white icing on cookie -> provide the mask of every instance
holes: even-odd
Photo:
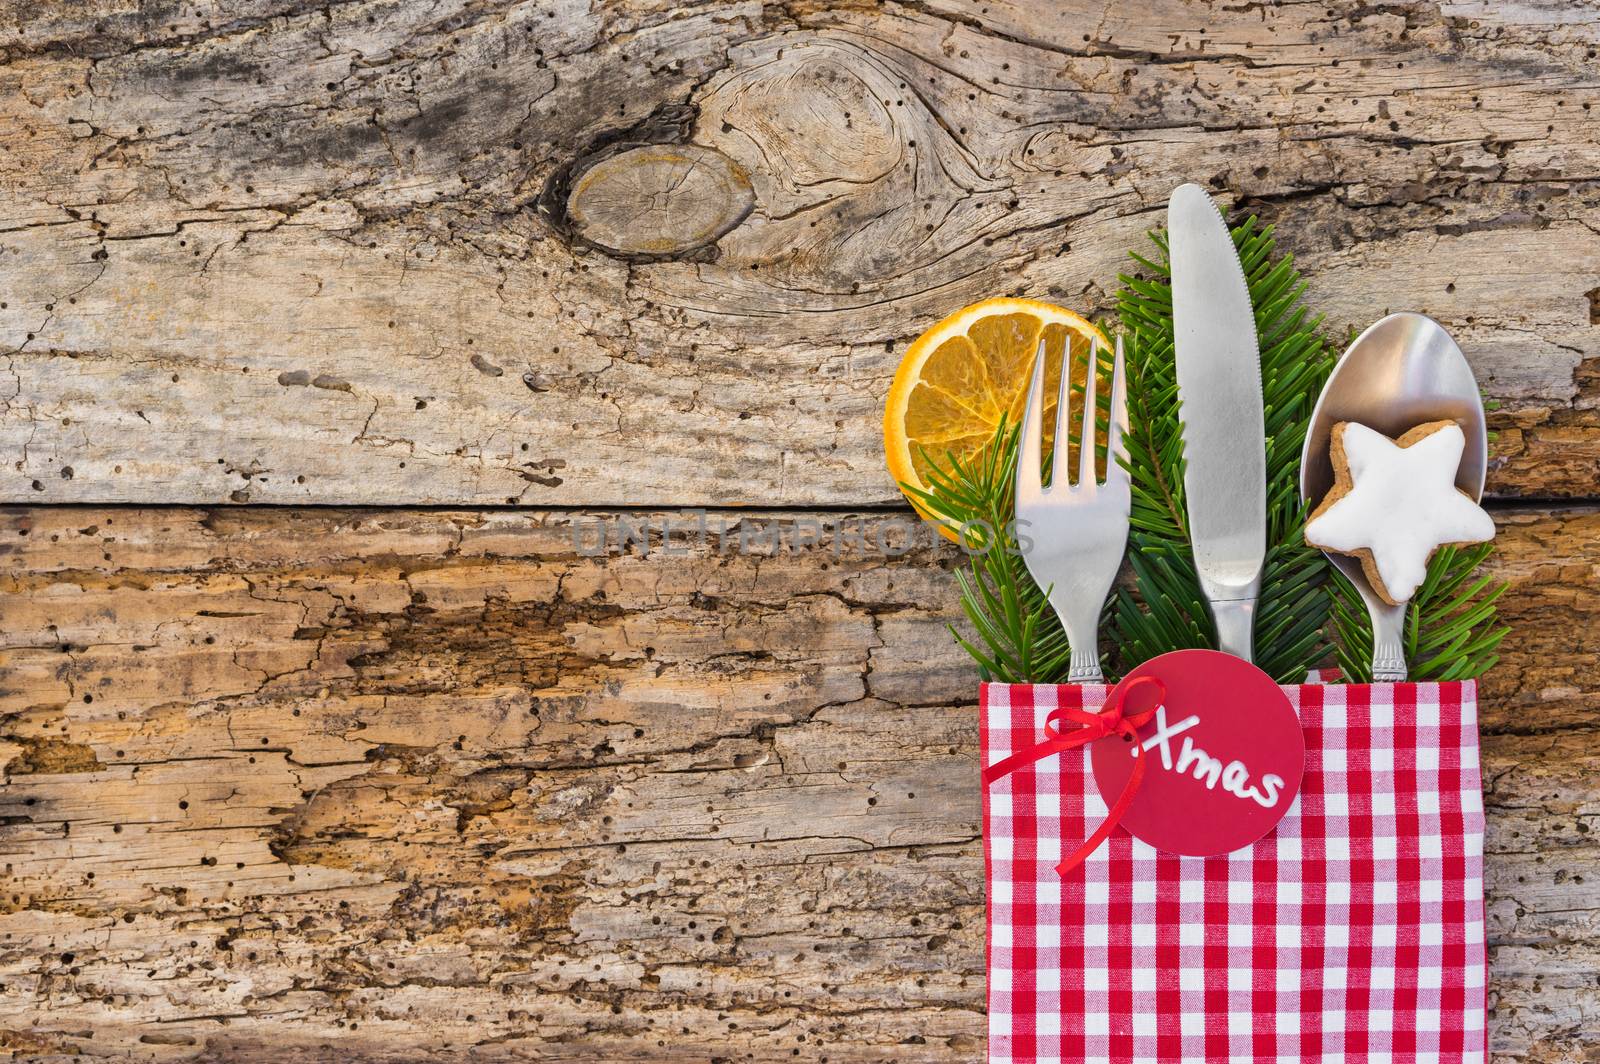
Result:
[[[1494,536],[1494,524],[1487,513],[1454,485],[1466,441],[1459,425],[1449,424],[1405,447],[1366,426],[1351,422],[1342,426],[1342,445],[1351,482],[1351,489],[1306,525],[1307,542],[1335,552],[1347,554],[1368,550],[1390,600],[1408,602],[1425,578],[1428,559],[1440,545],[1488,541]]]

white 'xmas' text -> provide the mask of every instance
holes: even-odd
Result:
[[[1271,773],[1261,778],[1260,789],[1250,784],[1251,773],[1243,762],[1234,760],[1224,763],[1193,743],[1192,736],[1185,736],[1175,758],[1170,744],[1171,740],[1199,724],[1201,719],[1198,715],[1191,715],[1169,726],[1163,705],[1155,711],[1156,731],[1140,745],[1144,751],[1158,750],[1163,768],[1181,774],[1188,774],[1212,791],[1220,783],[1223,789],[1242,799],[1252,800],[1266,809],[1275,806],[1285,782],[1282,777]],[[1137,756],[1137,748],[1130,755]]]

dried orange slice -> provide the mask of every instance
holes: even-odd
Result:
[[[1030,299],[999,297],[968,306],[940,321],[911,344],[903,358],[890,389],[884,419],[884,441],[888,467],[897,484],[927,490],[925,478],[930,460],[947,467],[949,455],[969,460],[990,444],[1003,415],[1011,425],[1021,421],[1040,337],[1045,340],[1046,364],[1045,451],[1053,437],[1056,390],[1063,354],[1070,351],[1074,367],[1086,366],[1093,341],[1108,349],[1106,336],[1080,315],[1054,305]],[[906,494],[920,514],[930,518],[913,496]],[[955,530],[941,526],[941,532],[953,539]]]

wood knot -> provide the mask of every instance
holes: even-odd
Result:
[[[754,207],[754,193],[748,174],[733,160],[713,149],[687,144],[647,144],[629,148],[598,161],[574,181],[565,209],[575,237],[608,251],[627,256],[672,257],[707,246],[741,223]]]

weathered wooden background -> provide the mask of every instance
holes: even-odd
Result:
[[[1389,307],[1427,310],[1454,331],[1499,407],[1492,484],[1512,635],[1484,691],[1494,1051],[1505,1061],[1600,1060],[1600,195],[1600,9],[1592,0],[1432,3],[749,2],[389,0],[125,3],[6,0],[0,4],[0,502],[0,851],[0,1049],[19,1059],[679,1060],[978,1061],[984,1053],[982,894],[973,677],[942,628],[955,611],[950,552],[924,543],[898,558],[797,533],[821,517],[875,537],[903,515],[877,439],[882,398],[903,345],[947,310],[997,292],[1028,293],[1099,314],[1174,183],[1195,178],[1277,225],[1334,328],[1363,326]],[[778,548],[586,557],[573,534],[699,506],[733,528],[788,530]]]

